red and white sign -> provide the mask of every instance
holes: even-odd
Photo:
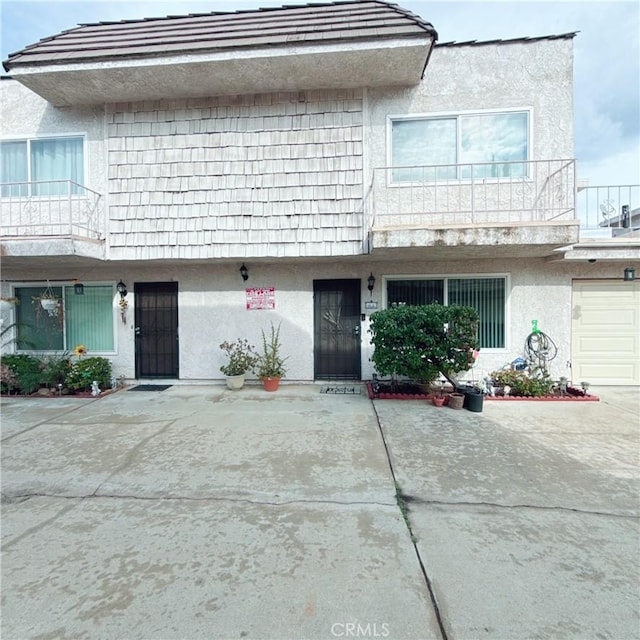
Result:
[[[275,309],[275,288],[272,287],[268,288],[246,288],[246,310],[252,310]]]

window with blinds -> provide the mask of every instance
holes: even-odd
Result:
[[[478,332],[480,348],[505,348],[506,298],[506,277],[481,277],[475,278],[411,279],[387,279],[387,307],[402,304],[412,305],[433,304],[441,304],[469,306],[477,310],[480,317]]]
[[[15,289],[14,295],[19,301],[16,307],[16,321],[18,325],[18,338],[17,346],[19,350],[54,351],[70,351],[80,344],[84,345],[90,352],[114,352],[113,303],[114,290],[112,285],[84,285],[84,295],[75,295],[73,286],[51,286],[51,291],[61,302],[62,311],[52,316],[42,308],[39,301],[45,287],[20,287]]]

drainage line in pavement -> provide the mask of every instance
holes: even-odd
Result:
[[[410,537],[423,577],[425,581],[443,640],[448,640],[448,636],[446,631],[444,625],[440,610],[435,594],[433,586],[426,569],[417,546],[417,540],[412,530],[407,507],[405,496],[401,493],[401,489],[397,481],[388,446],[379,416],[374,402],[372,398],[371,403],[373,408],[384,447],[388,463],[393,480],[396,493],[396,499],[400,510],[408,530]]]

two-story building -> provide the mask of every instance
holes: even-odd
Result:
[[[280,324],[290,380],[360,379],[372,376],[367,317],[394,303],[472,304],[480,313],[481,355],[473,375],[477,378],[520,357],[533,320],[557,344],[557,356],[550,364],[552,375],[609,384],[640,384],[639,281],[623,281],[624,268],[640,269],[639,239],[632,229],[594,239],[580,236],[587,222],[578,205],[573,137],[572,33],[504,41],[437,44],[437,30],[421,17],[382,0],[355,1],[85,25],[45,39],[11,55],[3,64],[10,76],[0,82],[2,296],[19,302],[2,304],[3,317],[29,325],[28,340],[40,350],[72,350],[78,343],[111,360],[116,374],[132,379],[221,380],[221,341],[242,337],[259,344],[261,329]],[[639,207],[637,186],[607,197],[608,221],[623,215],[622,206]],[[60,301],[51,315],[37,306],[46,288]],[[590,224],[602,230],[604,213]]]

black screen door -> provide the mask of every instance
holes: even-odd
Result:
[[[135,305],[135,362],[137,378],[179,378],[178,355],[178,284],[174,282],[165,283],[134,283]]]
[[[361,359],[360,280],[315,280],[314,285],[314,371],[316,379],[344,379],[359,380],[361,376]]]

